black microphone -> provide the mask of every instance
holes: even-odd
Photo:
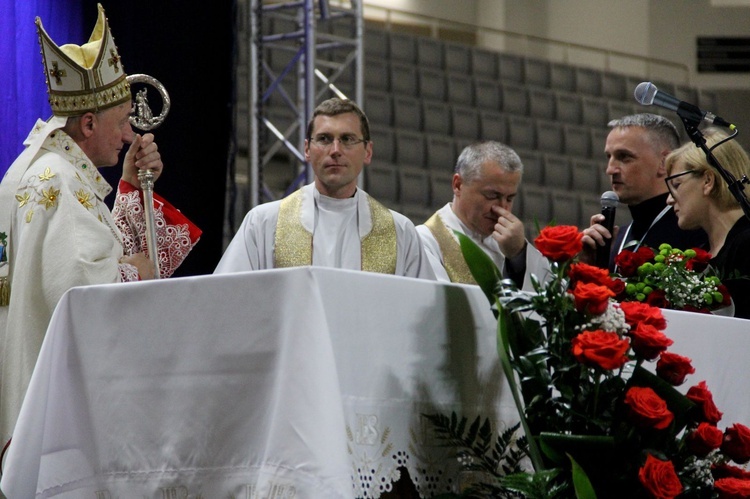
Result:
[[[703,120],[715,125],[734,129],[735,125],[727,122],[723,119],[710,112],[704,111],[692,104],[682,101],[675,97],[660,90],[651,82],[641,82],[635,89],[634,94],[636,101],[643,105],[655,105],[678,113],[681,117],[685,117],[697,123]]]
[[[600,223],[613,234],[616,209],[619,199],[618,195],[612,191],[605,191],[601,197],[601,212],[604,217],[604,221]],[[612,237],[605,239],[605,245],[596,247],[596,266],[600,268],[609,269],[610,254],[612,241]]]

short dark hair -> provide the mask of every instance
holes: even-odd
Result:
[[[618,119],[612,120],[608,123],[608,127],[612,129],[617,128],[622,128],[634,126],[644,128],[647,132],[655,149],[667,149],[671,151],[680,147],[681,141],[679,133],[675,125],[668,119],[662,116],[650,113],[641,113],[639,114],[629,115]]]
[[[334,116],[346,113],[354,113],[359,117],[363,139],[370,142],[370,130],[368,118],[359,106],[353,101],[346,99],[342,99],[334,97],[326,100],[319,104],[315,109],[312,117],[308,123],[307,130],[307,139],[312,139],[313,127],[315,118],[320,115],[329,116]]]

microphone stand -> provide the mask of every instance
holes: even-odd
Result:
[[[681,107],[676,111],[682,120],[688,135],[692,142],[703,151],[709,164],[716,169],[727,184],[729,190],[739,203],[746,217],[750,220],[750,204],[744,192],[744,184],[750,183],[750,179],[744,174],[741,179],[737,179],[721,165],[706,144],[705,137],[698,127],[699,121],[695,119],[693,115]]]

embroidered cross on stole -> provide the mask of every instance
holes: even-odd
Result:
[[[301,215],[303,196],[301,189],[288,196],[281,201],[275,235],[274,266],[279,268],[312,265],[312,243],[313,235],[301,224]],[[395,225],[392,215],[388,209],[368,195],[368,201],[372,222],[372,229],[361,241],[361,270],[379,273],[394,274],[396,270],[397,252],[397,239]]]

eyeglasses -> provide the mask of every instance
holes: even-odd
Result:
[[[342,135],[341,137],[335,138],[326,134],[321,134],[309,139],[311,143],[321,148],[329,148],[337,139],[340,146],[345,149],[349,149],[361,143],[366,143],[370,141],[364,139],[360,139],[353,135]]]
[[[676,181],[678,178],[688,174],[695,174],[700,172],[693,170],[687,170],[682,172],[669,176],[665,178],[665,182],[671,195],[674,199],[677,190],[683,181]]]

